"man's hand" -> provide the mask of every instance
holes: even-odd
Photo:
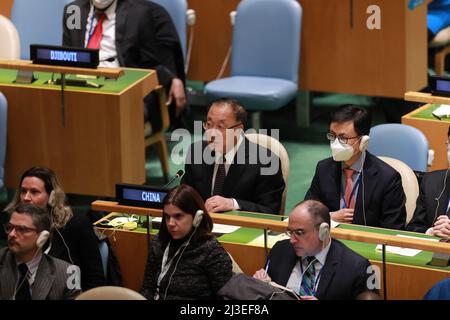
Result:
[[[450,237],[450,221],[449,217],[445,215],[442,215],[437,218],[432,230],[432,235],[445,238]]]
[[[319,300],[314,296],[300,296],[301,300]]]
[[[270,282],[271,280],[271,278],[269,277],[264,269],[259,269],[254,273],[253,278],[255,278],[265,282]]]
[[[208,198],[205,203],[205,206],[208,212],[220,212],[234,210],[234,204],[233,199],[229,198],[225,198],[221,196],[215,196]]]
[[[167,104],[171,104],[173,100],[175,100],[176,110],[176,116],[178,116],[184,108],[186,105],[186,96],[184,87],[183,83],[180,79],[176,78],[173,78],[172,81],[169,93]]]
[[[346,208],[333,212],[331,212],[331,219],[337,222],[342,223],[352,223],[353,219],[354,209]]]

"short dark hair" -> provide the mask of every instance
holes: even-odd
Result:
[[[332,113],[330,123],[336,122],[337,123],[342,123],[352,121],[354,125],[355,130],[358,136],[369,135],[370,131],[371,123],[371,118],[369,112],[365,109],[351,104],[347,104],[339,107]]]
[[[294,209],[302,205],[306,206],[306,208],[311,217],[312,217],[314,224],[318,230],[321,223],[325,222],[326,223],[330,226],[331,221],[330,216],[329,209],[322,203],[318,201],[314,200],[304,200],[297,204],[294,208]]]
[[[234,115],[237,122],[241,122],[244,126],[245,127],[246,126],[247,118],[247,113],[245,109],[237,100],[229,98],[222,98],[214,101],[213,101],[208,110],[212,108],[211,107],[219,105],[226,105],[230,107]]]
[[[13,213],[25,214],[31,217],[34,225],[39,233],[45,230],[50,231],[51,225],[50,217],[45,210],[38,206],[30,203],[19,203],[14,209]]]
[[[186,213],[191,214],[194,218],[194,216],[198,210],[202,210],[204,212],[202,220],[191,240],[191,243],[198,243],[211,238],[212,234],[213,222],[205,207],[203,199],[195,189],[186,184],[182,184],[171,190],[169,194],[164,198],[163,205],[164,206],[171,204],[177,207]],[[159,238],[163,243],[167,243],[171,238],[170,233],[168,232],[166,224],[163,218],[163,223],[161,223],[159,234]]]

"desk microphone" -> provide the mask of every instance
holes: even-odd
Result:
[[[116,57],[110,57],[106,59],[102,59],[98,61],[100,62],[112,62],[116,60]]]
[[[162,186],[165,187],[166,187],[171,184],[174,180],[182,178],[184,175],[184,171],[182,170],[178,170],[176,174],[168,181],[170,182],[168,182],[164,185]]]

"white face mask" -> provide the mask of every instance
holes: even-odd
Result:
[[[110,6],[115,0],[93,0],[93,4],[95,8],[102,10]]]
[[[337,138],[332,142],[330,142],[330,145],[332,153],[333,159],[336,161],[346,161],[350,159],[354,154],[354,150],[352,146],[348,144],[344,144],[340,143],[339,139]]]

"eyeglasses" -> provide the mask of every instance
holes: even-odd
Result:
[[[14,228],[16,232],[16,233],[22,235],[33,231],[37,231],[37,229],[35,228],[31,228],[24,226],[20,225],[16,225],[9,223],[8,223],[4,225],[4,229],[7,234],[9,234]]]
[[[242,122],[239,122],[229,127],[225,127],[223,124],[215,125],[212,123],[208,121],[209,122],[203,122],[203,128],[206,130],[212,129],[216,129],[222,131],[224,131],[228,129],[232,129],[242,124]]]
[[[351,137],[347,137],[340,135],[336,135],[336,134],[332,132],[328,132],[327,135],[327,139],[332,142],[334,142],[338,137],[339,142],[343,144],[347,144],[348,142],[348,140],[353,139],[359,138],[360,136]]]
[[[305,233],[303,230],[299,229],[297,230],[288,230],[285,232],[287,236],[291,237],[293,236],[298,239],[298,238],[302,237]]]

